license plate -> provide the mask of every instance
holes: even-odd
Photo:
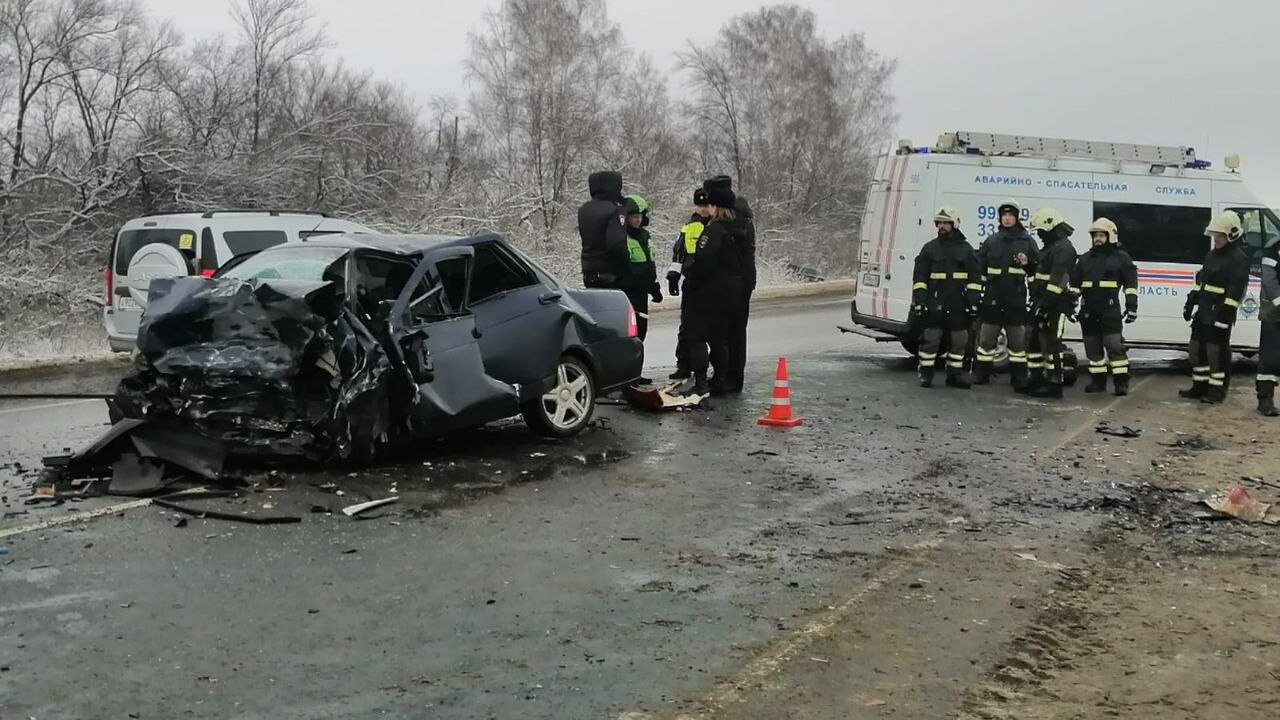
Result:
[[[139,304],[130,296],[119,295],[115,297],[115,309],[118,311],[140,311],[141,309]]]

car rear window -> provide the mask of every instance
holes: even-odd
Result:
[[[305,246],[294,245],[274,250],[265,250],[226,270],[220,277],[243,280],[260,279],[273,279],[315,281],[325,280],[325,270],[349,251],[344,248]]]
[[[243,254],[261,251],[287,242],[287,234],[282,231],[269,231],[254,230],[250,231],[227,231],[223,233],[223,237],[231,253],[232,257]]]
[[[115,248],[114,274],[121,276],[127,275],[129,264],[136,253],[144,247],[156,243],[161,243],[179,249],[190,263],[195,257],[195,231],[185,229],[172,229],[142,228],[144,229],[122,231],[118,235]]]

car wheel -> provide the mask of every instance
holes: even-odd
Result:
[[[591,372],[581,360],[571,356],[563,356],[558,366],[555,386],[539,397],[526,403],[522,408],[522,415],[529,426],[541,434],[553,437],[569,437],[577,434],[588,425],[594,412],[596,403],[596,388]]]
[[[913,356],[916,356],[918,352],[918,343],[915,337],[900,336],[899,340],[901,345],[907,352]]]

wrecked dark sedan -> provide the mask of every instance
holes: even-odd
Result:
[[[570,289],[495,234],[466,237],[360,235],[330,235],[235,258],[211,278],[189,277],[154,280],[139,334],[135,366],[122,381],[113,400],[116,417],[180,424],[221,442],[233,453],[264,457],[369,458],[388,448],[521,414],[533,430],[552,436],[572,436],[590,423],[598,396],[639,378],[643,357],[632,308],[621,291]]]

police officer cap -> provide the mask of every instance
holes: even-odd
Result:
[[[731,179],[722,175],[705,180],[703,186],[711,205],[728,209],[735,209],[736,197],[731,188]]]
[[[699,206],[705,206],[710,204],[706,190],[700,186],[693,192],[693,204]]]

